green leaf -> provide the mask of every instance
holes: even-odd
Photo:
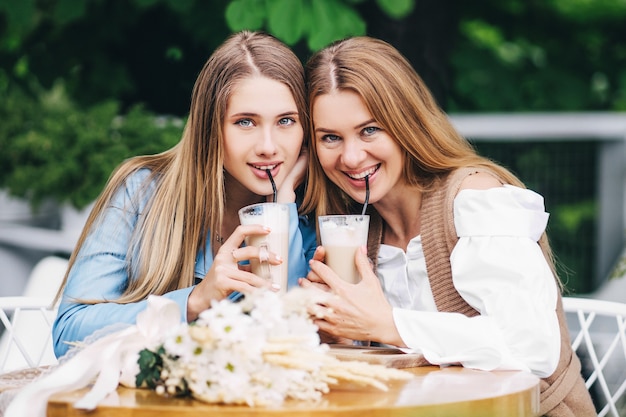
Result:
[[[301,1],[285,0],[267,0],[268,28],[271,33],[289,45],[292,45],[299,41],[303,35],[305,28],[305,17],[304,13],[305,7]]]
[[[250,30],[257,30],[261,29],[266,17],[266,10],[262,1],[258,0],[233,0],[227,7],[225,13],[225,19],[230,30],[235,31],[240,31],[245,29]]]
[[[574,235],[578,232],[583,222],[588,221],[593,221],[597,215],[597,205],[595,200],[586,200],[568,204],[564,204],[556,207],[554,211],[559,222],[570,232]]]
[[[24,78],[29,72],[29,67],[28,56],[24,55],[25,56],[20,57],[15,63],[13,70],[14,75],[18,78]]]
[[[168,60],[177,61],[181,61],[183,57],[183,51],[180,47],[176,46],[171,46],[166,49],[165,54],[165,55]]]
[[[388,15],[393,18],[398,19],[402,18],[406,16],[412,12],[414,8],[414,4],[415,0],[377,0],[377,3],[382,10]]]
[[[469,20],[462,23],[460,27],[461,32],[477,46],[495,50],[505,41],[501,28],[481,20]]]
[[[134,3],[138,5],[141,8],[148,8],[153,6],[159,2],[161,0],[134,0]]]
[[[552,0],[547,2],[551,8],[554,8],[560,15],[573,20],[587,23],[599,20],[625,19],[626,15],[626,3],[622,0]]]
[[[139,356],[138,363],[140,370],[136,377],[135,383],[138,388],[144,385],[149,388],[154,389],[159,381],[161,372],[163,368],[163,358],[156,352],[151,351],[147,349],[144,349],[139,352]]]
[[[22,45],[23,40],[28,36],[29,32],[35,29],[40,22],[40,15],[36,9],[35,0],[14,1],[8,0],[0,2],[0,19],[3,23],[2,35],[0,37],[0,50],[17,51]]]
[[[58,1],[54,10],[54,19],[62,25],[74,21],[81,19],[85,15],[86,9],[88,2],[84,1],[68,0],[58,0]]]
[[[167,3],[170,8],[175,11],[181,13],[186,13],[193,9],[194,4],[194,0],[167,0]]]
[[[16,51],[20,47],[22,39],[21,35],[17,33],[6,33],[4,36],[0,37],[0,50],[12,51]]]
[[[10,27],[28,28],[32,27],[35,21],[36,11],[36,7],[35,0],[22,0],[20,1],[12,1],[0,2],[0,11],[5,12],[5,18]]]
[[[366,27],[365,23],[361,17],[354,9],[334,0],[315,0],[312,4],[312,21],[315,22],[312,26],[307,40],[309,48],[313,51],[317,50],[336,40],[352,36],[364,35],[366,31]]]

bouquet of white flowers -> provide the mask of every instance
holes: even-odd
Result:
[[[211,403],[262,405],[275,405],[287,398],[303,400],[316,400],[329,391],[329,385],[344,380],[375,386],[381,389],[387,388],[380,380],[408,378],[412,375],[406,372],[361,362],[339,361],[328,354],[328,346],[320,343],[316,327],[307,313],[306,306],[311,303],[312,292],[296,289],[282,296],[270,291],[262,291],[249,295],[241,303],[233,303],[227,300],[216,302],[192,324],[182,324],[170,334],[166,335],[155,350],[145,349],[140,352],[136,385],[150,387],[161,395],[190,396]]]
[[[297,288],[281,296],[274,292],[262,291],[247,295],[243,301],[236,303],[227,300],[216,302],[192,324],[182,323],[179,305],[165,297],[149,296],[147,309],[138,315],[136,325],[106,328],[76,346],[48,373],[21,389],[5,411],[5,417],[45,417],[48,396],[58,392],[69,391],[91,386],[90,390],[74,403],[74,407],[90,410],[120,385],[150,388],[165,396],[190,396],[209,403],[244,404],[251,406],[276,405],[288,398],[300,400],[316,400],[329,391],[329,386],[344,381],[387,389],[384,380],[413,378],[411,373],[380,365],[357,361],[342,361],[328,353],[329,347],[321,343],[316,328],[306,309],[318,303],[327,293]]]

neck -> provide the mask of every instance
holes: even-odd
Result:
[[[403,191],[388,195],[382,200],[374,204],[377,211],[383,219],[383,239],[382,243],[398,247],[405,251],[410,240],[421,233],[421,217],[420,212],[422,197],[421,191],[414,189],[403,189]]]
[[[227,173],[225,173],[225,209],[224,218],[226,218],[230,215],[238,219],[237,211],[241,208],[250,205],[266,201],[266,196],[259,195],[254,193],[249,190]]]

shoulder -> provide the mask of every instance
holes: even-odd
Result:
[[[154,192],[156,185],[155,179],[150,169],[142,168],[129,174],[124,180],[113,196],[111,204],[117,207],[127,207],[129,203],[137,209],[144,207],[150,197]]]
[[[475,172],[468,175],[462,180],[459,189],[459,191],[467,189],[484,190],[499,187],[503,185],[501,181],[497,178],[489,173],[480,171],[482,172]]]
[[[447,208],[446,212],[452,212],[453,208],[453,201],[459,193],[464,190],[484,190],[493,189],[501,187],[503,183],[498,177],[496,173],[485,167],[464,166],[453,170],[436,182],[432,191],[426,194],[423,199],[422,206],[425,209],[431,208],[437,210],[442,204]]]
[[[150,179],[152,172],[149,168],[141,168],[134,171],[129,174],[126,178],[125,182],[127,187],[134,188],[140,186]]]
[[[158,183],[157,178],[151,170],[147,168],[141,168],[129,174],[125,179],[123,185],[128,195],[149,195],[153,193]]]

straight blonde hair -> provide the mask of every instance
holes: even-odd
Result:
[[[381,40],[368,37],[353,37],[336,42],[319,51],[310,58],[305,67],[310,114],[318,96],[344,90],[354,92],[360,97],[372,116],[400,147],[403,153],[405,181],[423,192],[429,192],[453,170],[463,167],[484,167],[493,171],[506,183],[522,187],[526,187],[513,173],[489,159],[479,155],[467,140],[458,133],[446,115],[437,104],[428,88],[405,57],[391,45]],[[355,201],[327,178],[319,163],[313,121],[311,120],[309,132],[309,179],[302,207],[302,212],[314,212],[318,215],[356,212]],[[539,242],[556,278],[553,256],[545,232]]]
[[[69,267],[57,297],[61,296],[71,269],[91,229],[97,226],[103,211],[109,206],[115,193],[121,189],[129,176],[143,168],[149,169],[151,173],[142,187],[147,188],[153,181],[157,186],[132,234],[126,258],[126,267],[129,278],[125,290],[118,300],[79,300],[85,303],[95,303],[113,301],[117,303],[130,303],[142,300],[151,294],[159,295],[193,285],[195,260],[199,249],[206,249],[208,232],[218,230],[224,216],[225,201],[229,197],[224,185],[223,125],[229,99],[236,86],[241,80],[258,75],[277,81],[288,87],[295,101],[303,127],[309,123],[307,108],[303,65],[295,54],[279,40],[266,33],[244,31],[230,36],[211,56],[202,69],[193,88],[189,115],[180,143],[161,154],[134,157],[124,162],[115,170],[95,204],[69,261]],[[138,192],[135,200],[141,199],[143,192]]]

